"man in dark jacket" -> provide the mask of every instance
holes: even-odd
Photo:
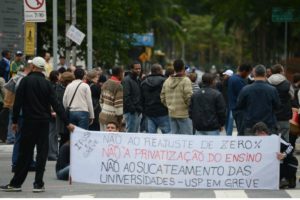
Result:
[[[151,74],[141,83],[142,95],[142,102],[144,113],[147,118],[147,131],[150,133],[157,133],[157,128],[161,129],[162,133],[170,133],[171,131],[170,122],[168,114],[168,109],[161,103],[160,96],[163,84],[166,79],[163,75],[162,68],[160,64],[154,64],[151,68]]]
[[[9,79],[10,69],[10,63],[11,55],[10,51],[6,50],[5,50],[3,51],[2,52],[2,59],[0,61],[0,77],[3,77],[4,78],[7,83]]]
[[[213,88],[214,84],[214,74],[207,73],[202,76],[202,80],[203,86],[199,91],[192,95],[191,99],[191,103],[189,107],[189,116],[192,120],[193,126],[196,130],[196,135],[219,135],[220,130],[222,129],[225,124],[226,118],[226,107],[224,99],[220,92]]]
[[[124,88],[123,103],[124,101],[124,115],[126,123],[126,131],[129,132],[138,132],[139,128],[140,120],[139,114],[140,115],[142,111],[141,100],[141,93],[140,86],[141,80],[140,82],[139,76],[141,72],[141,64],[138,62],[133,62],[131,65],[131,73],[126,76],[123,81],[122,84]]]
[[[74,129],[74,125],[70,124],[65,113],[64,109],[61,104],[59,104],[53,88],[42,72],[44,69],[45,61],[42,57],[37,57],[32,60],[33,67],[32,72],[22,79],[16,93],[16,97],[13,109],[13,122],[12,129],[17,132],[19,115],[21,109],[23,114],[23,120],[22,133],[20,141],[19,153],[14,176],[8,185],[2,186],[1,185],[0,190],[5,191],[21,191],[21,187],[26,178],[31,161],[35,144],[37,147],[37,152],[36,171],[33,192],[44,192],[44,186],[43,177],[48,153],[49,137],[49,124],[51,113],[51,105],[54,110],[68,126],[67,127],[71,133]]]
[[[281,103],[281,104],[278,110],[277,109],[275,113],[277,120],[277,133],[282,135],[287,142],[289,142],[289,134],[290,126],[289,121],[292,117],[292,100],[294,97],[294,91],[293,87],[289,81],[288,81],[284,75],[284,70],[282,65],[278,64],[277,64],[271,67],[271,69],[272,75],[268,78],[268,82],[277,89]]]
[[[266,81],[266,68],[262,65],[257,65],[254,70],[254,76],[255,82],[250,85],[245,86],[240,93],[237,103],[236,109],[243,112],[244,114],[243,120],[243,124],[245,128],[240,134],[245,135],[256,135],[252,132],[252,128],[256,123],[261,121],[265,123],[271,131],[274,133],[276,129],[276,120],[275,111],[279,108],[280,104],[280,100],[276,88],[270,85]]]

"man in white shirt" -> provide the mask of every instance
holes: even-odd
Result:
[[[75,77],[74,81],[68,85],[65,91],[63,99],[63,104],[66,109],[70,108],[69,109],[69,118],[70,122],[79,127],[87,130],[89,126],[93,121],[94,117],[94,113],[92,101],[90,86],[82,81],[85,75],[85,73],[83,69],[76,69],[74,73]]]

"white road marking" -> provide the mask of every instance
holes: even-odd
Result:
[[[300,190],[298,189],[291,189],[289,190],[285,190],[286,194],[287,192],[291,198],[300,198]]]
[[[95,198],[95,194],[81,194],[79,195],[75,195],[65,196],[60,197],[62,198]]]
[[[171,197],[170,192],[143,192],[139,193],[139,198],[169,198]]]
[[[248,197],[244,190],[214,190],[214,191],[216,198],[248,198]]]

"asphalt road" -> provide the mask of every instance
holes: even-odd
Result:
[[[229,197],[234,198],[236,197],[243,198],[300,198],[300,184],[298,181],[296,189],[282,190],[213,190],[205,189],[207,190],[191,189],[168,189],[150,188],[126,186],[122,187],[118,186],[100,185],[74,183],[71,185],[66,181],[60,181],[56,179],[55,170],[55,162],[51,161],[47,161],[46,170],[44,178],[45,184],[46,192],[42,193],[32,193],[32,185],[34,178],[34,173],[30,171],[22,188],[22,192],[13,192],[9,193],[5,192],[0,192],[0,198],[63,198],[61,197],[70,198],[225,198]],[[11,157],[13,145],[0,144],[0,185],[7,184],[13,175],[11,172]],[[300,161],[300,153],[296,156]],[[298,170],[298,178],[300,178],[300,170]]]

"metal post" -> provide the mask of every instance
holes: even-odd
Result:
[[[65,0],[65,13],[66,27],[65,32],[66,34],[70,26],[70,21],[71,17],[70,14],[71,9],[70,0]],[[65,49],[66,65],[69,66],[70,66],[70,45],[71,43],[69,38],[67,37],[65,37]]]
[[[284,38],[285,36],[284,41],[284,55],[285,65],[285,69],[287,66],[287,41],[288,27],[288,23],[289,22],[285,21],[285,34]]]
[[[53,0],[53,65],[54,69],[57,69],[57,55],[58,47],[57,40],[58,42],[57,36],[58,38],[57,21],[57,0]]]
[[[72,25],[75,26],[76,26],[76,22],[77,24],[76,19],[76,0],[72,0]],[[75,44],[72,48],[72,63],[75,67],[76,65],[76,59],[77,61],[76,57],[77,59],[76,52],[76,46]]]
[[[92,32],[92,0],[87,0],[87,69],[92,69],[93,65],[93,49]]]

